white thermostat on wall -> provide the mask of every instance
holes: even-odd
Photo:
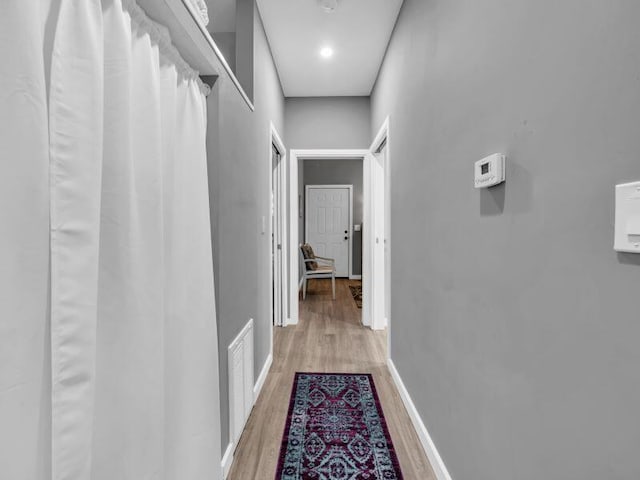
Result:
[[[476,162],[475,163],[475,188],[484,188],[496,185],[505,181],[505,155],[497,153],[486,157]]]
[[[640,253],[640,181],[624,184],[616,185],[615,206],[615,231],[614,250],[621,252]]]

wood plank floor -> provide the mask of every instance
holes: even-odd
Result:
[[[228,479],[235,480],[274,480],[277,463],[295,371],[320,372],[369,373],[373,375],[385,416],[405,479],[410,480],[435,480],[435,477],[388,370],[386,366],[386,333],[373,331],[360,325],[361,310],[357,308],[347,285],[359,283],[338,278],[336,286],[336,301],[331,301],[330,280],[310,280],[306,300],[300,302],[300,320],[298,325],[275,329],[274,346],[274,361],[261,393],[252,412],[234,455],[234,460]]]

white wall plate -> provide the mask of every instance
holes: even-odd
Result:
[[[640,253],[640,181],[616,185],[615,215],[615,231],[614,250],[621,252]]]

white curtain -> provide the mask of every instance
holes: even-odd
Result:
[[[11,125],[9,133],[0,137],[3,171],[12,173],[13,179],[1,177],[0,299],[0,420],[0,472],[13,479],[50,478],[62,480],[218,479],[220,474],[220,440],[217,342],[205,146],[207,89],[172,47],[166,30],[150,21],[132,0],[60,0],[54,9],[45,8],[47,21],[23,11],[30,2],[4,0],[0,9],[0,35],[9,32],[2,46],[0,126]],[[11,33],[23,36],[27,26],[39,40],[19,43]],[[29,42],[35,44],[31,56],[20,56]],[[46,55],[47,32],[51,32],[51,58]],[[5,64],[11,55],[18,66]],[[14,445],[19,434],[22,446]]]
[[[50,479],[51,373],[49,319],[49,176],[47,101],[43,47],[45,40],[46,9],[38,2],[1,0],[0,5],[0,477],[10,479]]]

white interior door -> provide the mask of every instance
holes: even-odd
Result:
[[[306,218],[305,222],[306,228],[306,240],[313,248],[316,255],[335,259],[336,271],[336,276],[343,277],[349,277],[350,251],[351,200],[352,192],[352,185],[333,185],[331,186],[306,186]]]
[[[285,298],[286,293],[284,287],[286,275],[285,271],[283,252],[284,230],[283,212],[284,212],[282,199],[283,189],[283,167],[280,153],[274,144],[272,147],[272,193],[271,197],[272,243],[273,301],[273,324],[281,327],[284,323],[286,305]]]

